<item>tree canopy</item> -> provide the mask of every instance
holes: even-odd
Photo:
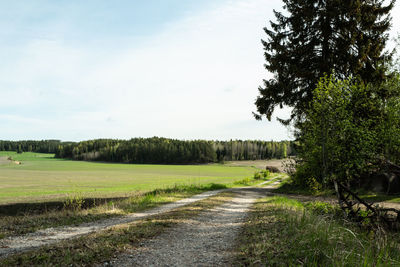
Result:
[[[63,145],[59,145],[56,150],[55,156],[61,158],[68,158],[78,160],[94,160],[112,162],[159,164],[186,164],[197,163],[220,162],[227,160],[249,160],[279,158],[285,158],[292,155],[296,152],[294,148],[294,143],[289,141],[273,142],[275,141],[259,141],[245,140],[217,141],[195,140],[194,141],[170,139],[166,138],[153,137],[151,138],[134,138],[129,140],[107,139],[98,139],[85,141]]]
[[[269,39],[262,41],[266,61],[265,68],[274,75],[272,79],[264,80],[264,85],[259,87],[259,95],[255,103],[257,108],[256,119],[261,119],[264,115],[270,120],[275,107],[286,105],[293,108],[292,117],[301,116],[308,107],[313,98],[313,91],[319,79],[326,74],[334,73],[338,78],[355,77],[366,83],[382,83],[386,78],[387,64],[392,54],[384,51],[388,37],[387,31],[390,27],[391,18],[389,14],[394,4],[394,0],[385,5],[385,0],[283,0],[285,13],[274,11],[276,18],[276,22],[270,22],[270,28],[264,28]]]

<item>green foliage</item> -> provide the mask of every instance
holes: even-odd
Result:
[[[253,178],[257,180],[260,180],[262,178],[261,173],[257,172],[255,173]]]
[[[329,0],[325,1],[311,0],[302,1],[294,0],[284,0],[285,13],[275,11],[276,21],[270,23],[270,27],[264,29],[269,39],[262,41],[265,51],[264,55],[266,60],[265,69],[274,75],[272,79],[264,80],[264,85],[259,88],[259,95],[256,101],[257,111],[256,118],[261,119],[264,115],[270,120],[275,107],[286,105],[294,108],[292,116],[297,117],[301,116],[313,98],[313,90],[320,77],[333,71],[340,77],[358,77],[365,83],[380,83],[386,80],[387,63],[392,56],[384,51],[388,37],[387,32],[390,27],[390,19],[389,12],[393,9],[394,1],[388,3],[384,0],[368,1]]]
[[[250,185],[252,181],[251,179],[247,177],[248,178],[241,179],[243,180],[236,181],[235,180],[234,185],[246,185],[244,186]]]
[[[270,159],[275,158],[279,159],[288,157],[296,155],[295,145],[293,141],[282,141],[278,142],[272,141],[248,140],[232,140],[230,141],[212,141],[213,146],[216,153],[218,162],[228,161],[233,160],[249,160]]]
[[[270,178],[270,174],[268,170],[262,170],[264,171],[259,171],[255,172],[252,178],[247,177],[241,180],[237,181],[234,182],[234,185],[251,185],[262,180],[267,180]]]
[[[32,140],[10,141],[0,140],[0,151],[15,151],[19,153],[21,153],[25,151],[31,152],[48,153],[55,153],[56,150],[59,145],[64,145],[72,143],[70,142],[62,142],[59,140],[46,140],[36,141]]]
[[[265,180],[269,177],[270,173],[268,170],[264,170],[254,173],[253,179],[258,180]]]
[[[83,198],[82,194],[75,194],[75,195],[67,197],[63,204],[64,209],[66,210],[79,211],[82,209],[85,202],[84,198]]]
[[[312,191],[310,192],[317,193],[322,189],[322,185],[313,177],[311,177],[307,179],[307,182],[308,188]]]
[[[164,138],[153,137],[151,138],[135,138],[128,140],[104,139],[89,140],[76,143],[74,142],[62,142],[58,140],[26,141],[4,141],[0,140],[0,151],[15,151],[19,153],[26,152],[55,153],[55,157],[78,160],[149,164],[183,164],[217,162],[222,163],[228,160],[253,160],[279,158],[284,158],[295,155],[296,151],[293,142],[289,141],[282,141],[278,142],[253,140],[209,141],[202,140],[186,141]]]
[[[300,184],[307,184],[311,176],[318,184],[326,185],[333,179],[346,183],[356,180],[362,175],[379,169],[381,160],[386,158],[399,159],[400,139],[400,107],[399,103],[400,83],[397,77],[380,86],[366,85],[358,83],[354,80],[340,80],[331,75],[330,77],[322,77],[314,92],[314,97],[310,106],[306,111],[303,120],[298,122],[298,137],[302,144],[299,154],[301,160],[294,176],[295,181]]]
[[[312,201],[314,202],[305,203],[304,206],[306,209],[314,214],[319,215],[334,215],[338,217],[342,214],[342,211],[338,206],[334,205],[324,202],[316,201]]]
[[[128,140],[102,139],[83,141],[78,143],[74,143],[63,145],[60,144],[56,149],[56,157],[81,160],[115,162],[149,164],[189,164],[194,163],[223,162],[227,160],[250,160],[276,158],[283,158],[295,154],[295,149],[293,149],[293,142],[287,141],[276,142],[254,141],[249,140],[245,141],[240,140],[222,141],[206,141],[202,140],[186,141],[163,138],[154,137],[150,138],[135,138]]]

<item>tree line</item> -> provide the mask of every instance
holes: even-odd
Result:
[[[293,142],[288,141],[276,142],[230,140],[232,141],[208,141],[202,140],[186,141],[155,137],[150,138],[135,138],[128,140],[106,139],[99,139],[67,144],[60,144],[55,151],[55,156],[59,158],[65,158],[77,160],[102,161],[113,162],[151,164],[189,164],[198,163],[221,162],[228,160],[249,160],[279,158],[284,158],[295,154],[295,146]]]
[[[71,142],[62,142],[59,140],[30,140],[14,141],[0,140],[0,151],[15,151],[19,153],[26,152],[50,153],[55,153],[58,147],[61,145],[69,144]]]
[[[187,141],[165,138],[153,137],[151,138],[134,138],[129,140],[107,139],[100,139],[77,142],[63,142],[59,140],[43,140],[39,141],[31,140],[12,141],[0,140],[0,151],[15,151],[19,153],[25,152],[54,153],[56,158],[62,158],[80,160],[132,163],[179,164],[218,162],[241,160],[282,159],[296,154],[295,142],[291,141],[261,141],[251,140],[209,141],[201,140]]]
[[[264,141],[244,140],[246,141],[238,140],[233,140],[229,141],[212,141],[213,146],[216,153],[217,159],[218,161],[233,160],[251,160],[274,159],[279,159],[286,158],[290,156],[294,156],[296,153],[296,147],[295,142],[291,141],[282,141],[278,142],[274,141]]]

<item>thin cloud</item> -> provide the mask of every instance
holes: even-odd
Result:
[[[27,138],[56,138],[66,140],[78,140],[103,137],[120,138],[159,136],[187,139],[285,139],[290,138],[288,130],[277,122],[258,122],[253,119],[251,112],[255,110],[254,101],[258,94],[257,89],[263,79],[270,76],[263,67],[264,61],[260,40],[266,36],[262,29],[270,20],[274,20],[272,9],[281,9],[282,1],[242,0],[215,4],[208,9],[189,13],[186,17],[163,24],[159,31],[139,38],[129,33],[119,35],[110,33],[112,40],[106,38],[90,39],[90,43],[74,38],[80,34],[70,31],[68,17],[61,15],[61,20],[51,19],[52,25],[42,25],[46,32],[39,38],[29,37],[29,31],[25,34],[26,42],[16,45],[0,44],[7,53],[4,57],[8,61],[0,67],[2,77],[0,81],[0,112],[7,115],[0,116],[1,128],[7,128],[0,137],[4,139]],[[286,109],[276,112],[279,117],[287,117],[291,110]],[[33,113],[39,121],[31,120]],[[35,122],[43,127],[35,127]]]

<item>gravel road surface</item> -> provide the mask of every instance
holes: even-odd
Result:
[[[232,261],[234,256],[232,250],[236,238],[242,225],[245,220],[248,210],[255,200],[268,194],[268,189],[264,188],[242,188],[233,190],[237,196],[227,203],[204,213],[183,223],[160,235],[141,244],[141,248],[131,250],[112,261],[104,263],[100,266],[230,266],[235,264]]]

